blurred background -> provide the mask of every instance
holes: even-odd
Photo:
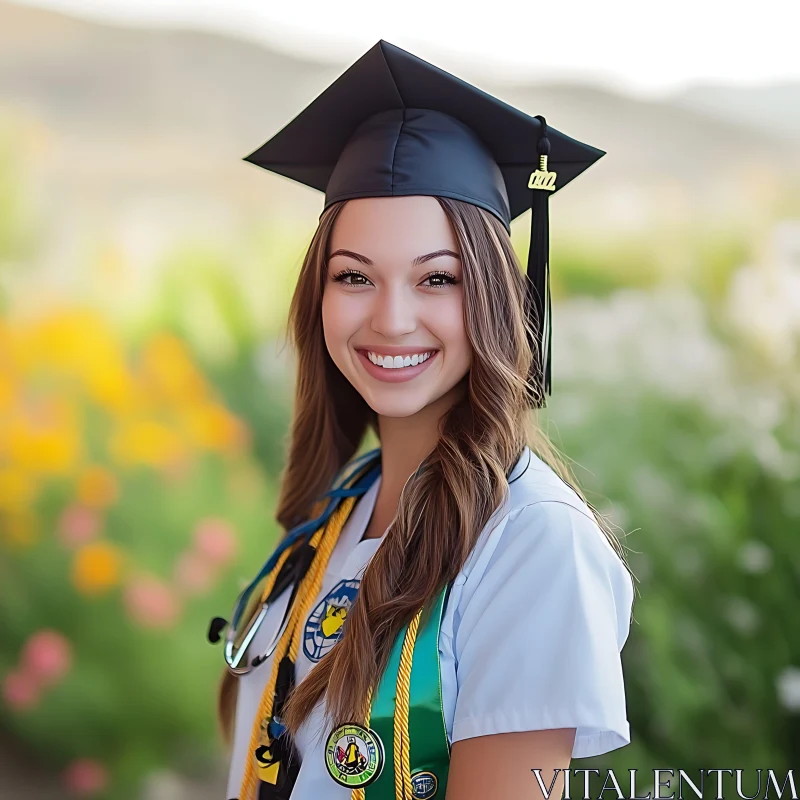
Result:
[[[788,3],[763,2],[757,15],[725,5],[676,3],[662,10],[622,1],[547,10],[492,3],[493,15],[412,2],[405,8],[307,2],[274,9],[243,0],[214,4],[139,0],[13,4],[0,0],[0,798],[88,797],[115,800],[222,799],[228,762],[216,730],[215,693],[224,660],[204,639],[210,616],[228,614],[237,593],[270,553],[277,531],[272,517],[292,399],[293,356],[282,340],[289,297],[321,208],[321,195],[240,160],[280,129],[380,37],[404,47],[609,154],[552,203],[553,395],[541,420],[557,447],[568,456],[587,496],[618,525],[639,582],[632,629],[624,653],[631,745],[572,767],[795,769],[800,762],[800,67]],[[513,225],[515,248],[526,262],[528,214]]]

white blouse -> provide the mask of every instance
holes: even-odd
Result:
[[[582,499],[527,447],[511,474],[505,500],[490,518],[468,560],[456,578],[443,614],[439,640],[443,709],[449,742],[490,734],[558,728],[577,728],[572,758],[600,755],[630,743],[620,652],[628,636],[633,598],[633,581]],[[324,613],[327,605],[347,609],[354,599],[363,571],[383,539],[362,539],[373,510],[380,482],[379,477],[355,506],[331,556],[321,590],[305,626],[296,667],[298,683],[338,639],[341,625]],[[293,800],[350,800],[351,790],[335,783],[326,771],[321,702],[302,726],[295,741],[303,761],[291,796]],[[254,717],[271,670],[272,658],[240,678],[227,799],[238,798]],[[251,646],[253,654],[263,652],[282,621],[289,594],[289,588],[273,604]]]

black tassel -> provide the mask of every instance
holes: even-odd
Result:
[[[534,184],[531,189],[532,199],[531,231],[527,267],[528,311],[531,325],[535,333],[531,346],[534,354],[530,377],[533,387],[529,396],[530,405],[545,408],[545,394],[551,394],[551,304],[549,286],[549,198],[552,188],[540,188],[551,184],[538,169],[539,187]],[[542,126],[536,151],[540,157],[549,155],[550,147],[545,117],[537,115]]]

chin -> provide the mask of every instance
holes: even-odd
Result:
[[[429,399],[424,399],[407,397],[405,398],[399,396],[393,397],[382,396],[378,397],[373,395],[365,398],[367,403],[374,412],[380,416],[396,418],[403,418],[412,416],[420,411],[429,404]]]

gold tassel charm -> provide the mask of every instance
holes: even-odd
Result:
[[[530,174],[528,188],[550,191],[555,191],[556,185],[557,173],[548,171],[548,155],[540,155],[540,168]]]

